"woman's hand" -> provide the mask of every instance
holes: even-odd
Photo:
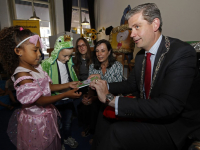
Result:
[[[82,92],[77,92],[78,88],[75,88],[66,92],[65,93],[66,97],[69,98],[76,99],[74,98],[79,98],[81,96]]]
[[[100,74],[93,74],[89,76],[88,79],[92,79],[91,78],[96,76],[97,77],[99,78],[97,79],[101,79],[101,78]]]

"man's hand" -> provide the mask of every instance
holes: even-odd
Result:
[[[107,82],[103,80],[94,80],[90,83],[90,87],[93,89],[96,89],[99,100],[103,103],[107,102],[106,101],[106,95],[109,93],[107,85]]]

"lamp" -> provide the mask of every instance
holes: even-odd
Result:
[[[82,23],[82,18],[81,5],[81,0],[78,0],[79,4],[79,9],[80,7],[79,11],[80,15],[79,13],[80,17],[79,16],[80,22],[81,23],[80,26],[80,32],[82,36],[82,25],[89,25],[89,23],[86,19],[86,15],[84,21]]]
[[[86,19],[86,16],[84,20],[81,24],[84,25],[89,25],[89,23]]]
[[[42,20],[38,17],[36,15],[35,9],[33,4],[33,0],[32,0],[32,4],[33,16],[31,16],[29,20],[37,20],[41,21]]]

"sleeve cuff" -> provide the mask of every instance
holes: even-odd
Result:
[[[115,115],[118,115],[118,104],[119,96],[116,96],[115,99]]]

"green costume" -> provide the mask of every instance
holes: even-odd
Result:
[[[58,69],[56,60],[57,60],[59,53],[62,49],[66,49],[73,48],[73,43],[72,38],[64,36],[60,36],[56,41],[55,44],[54,49],[51,53],[51,56],[48,58],[44,60],[43,60],[41,65],[44,71],[46,71],[52,80],[53,84],[59,84],[59,82]],[[67,64],[69,71],[69,75],[73,81],[78,81],[78,79],[75,72],[73,68],[73,64],[72,59],[71,57],[70,59],[67,63]]]

